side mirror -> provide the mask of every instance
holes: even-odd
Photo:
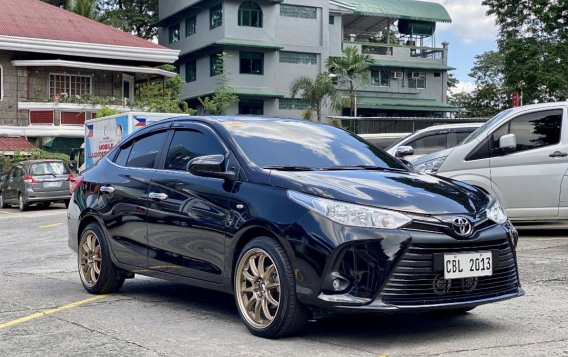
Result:
[[[414,154],[414,149],[410,146],[398,146],[395,152],[395,156],[400,158],[401,157],[412,155]]]
[[[508,134],[501,136],[499,139],[499,148],[503,150],[512,150],[516,149],[517,145],[516,138],[515,134]]]
[[[225,169],[225,155],[209,155],[197,157],[189,161],[187,165],[187,171],[194,175],[198,176],[207,177],[220,178],[228,180],[235,180],[236,176],[235,172],[227,172]]]

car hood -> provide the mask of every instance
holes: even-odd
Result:
[[[306,171],[298,172],[278,171],[272,170],[270,176],[270,181],[272,185],[330,199],[371,206],[421,214],[473,214],[485,208],[488,202],[488,197],[480,191],[466,184],[446,178],[411,172],[373,171],[366,170],[318,171]]]

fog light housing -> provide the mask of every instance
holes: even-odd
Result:
[[[337,273],[332,273],[332,279],[331,284],[334,292],[340,292],[345,290],[349,287],[350,283],[349,280],[348,280],[339,274]]]

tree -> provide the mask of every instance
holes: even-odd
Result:
[[[238,103],[239,99],[230,85],[231,75],[229,63],[230,63],[231,56],[224,52],[219,54],[216,60],[215,73],[217,77],[217,85],[214,93],[212,97],[198,98],[199,101],[203,107],[203,111],[208,114],[217,115],[223,115],[227,113],[228,109]]]
[[[67,9],[80,15],[94,20],[98,20],[100,16],[98,5],[98,0],[68,0],[66,6]]]
[[[498,41],[499,51],[503,56],[504,69],[503,74],[505,88],[510,94],[515,90],[523,90],[523,101],[527,103],[537,101],[554,101],[568,98],[568,83],[565,79],[565,72],[568,65],[568,26],[566,26],[566,13],[568,13],[568,2],[564,1],[532,0],[483,0],[482,4],[489,7],[488,14],[496,16],[499,27],[499,36]]]
[[[107,24],[146,39],[153,39],[157,34],[157,29],[153,26],[158,20],[158,14],[159,0],[98,0],[102,11],[101,21]]]
[[[343,57],[329,57],[326,62],[326,66],[330,72],[338,76],[339,83],[347,84],[350,98],[351,116],[354,116],[356,89],[356,83],[361,84],[366,84],[369,80],[369,66],[374,62],[368,54],[360,54],[357,47],[352,46],[345,49]]]
[[[329,73],[324,72],[317,75],[313,81],[310,77],[304,76],[296,78],[291,84],[290,93],[291,98],[295,98],[299,93],[301,98],[308,102],[309,107],[307,113],[315,111],[318,122],[321,122],[321,114],[322,108],[326,105],[328,100],[329,100],[332,107],[337,110],[340,109],[342,103],[341,98],[333,82],[329,76]],[[306,115],[304,118],[309,119]]]
[[[475,56],[475,61],[469,76],[475,79],[476,88],[470,93],[457,93],[450,96],[449,100],[450,104],[466,109],[465,111],[457,115],[471,117],[487,117],[492,116],[502,110],[509,106],[509,97],[508,92],[504,85],[503,73],[504,69],[503,56],[500,52],[490,51]]]
[[[186,102],[180,100],[181,89],[183,84],[182,78],[178,74],[177,76],[165,79],[164,81],[156,81],[142,84],[137,90],[137,94],[132,105],[133,108],[141,108],[146,111],[168,113],[186,113],[191,115],[196,114],[194,110],[189,108]],[[163,65],[158,68],[173,72],[175,69],[173,65]]]

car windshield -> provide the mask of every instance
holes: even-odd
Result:
[[[465,144],[474,140],[483,132],[484,132],[486,128],[491,127],[492,127],[494,123],[499,121],[502,118],[509,114],[512,110],[513,109],[508,109],[499,113],[492,118],[483,125],[470,134],[461,144]]]
[[[407,170],[398,160],[353,134],[332,126],[299,121],[248,120],[223,123],[238,145],[249,159],[257,165],[264,168],[298,170],[311,170],[339,168],[344,169],[388,169]]]
[[[46,162],[44,163],[32,164],[30,168],[30,173],[35,176],[36,175],[59,175],[68,174],[69,172],[66,166],[61,162]]]

